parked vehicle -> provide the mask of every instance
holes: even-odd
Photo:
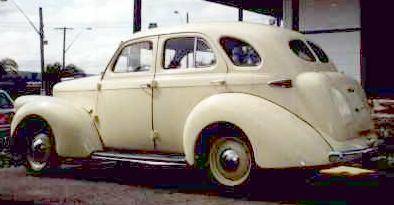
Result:
[[[253,173],[255,169],[327,166],[360,158],[364,154],[374,150],[377,140],[365,94],[358,82],[337,71],[334,65],[320,47],[299,33],[275,27],[243,23],[219,23],[215,24],[189,25],[164,29],[155,29],[135,34],[132,39],[121,44],[101,76],[92,77],[59,83],[54,88],[54,97],[37,96],[21,97],[16,100],[16,112],[12,125],[13,147],[17,152],[26,154],[26,165],[29,170],[39,172],[57,165],[59,157],[113,160],[160,165],[184,165],[207,169],[215,182],[227,187],[237,187],[253,180]]]
[[[8,139],[10,135],[10,126],[12,117],[14,114],[13,100],[11,98],[8,94],[8,93],[2,90],[0,90],[0,151],[8,147]]]

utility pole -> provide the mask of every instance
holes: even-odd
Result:
[[[37,29],[37,28],[31,20],[22,9],[14,0],[9,0],[25,18],[32,27],[37,34],[39,35],[40,39],[40,47],[41,67],[41,93],[42,95],[46,95],[47,91],[46,93],[47,88],[46,87],[45,74],[45,70],[44,51],[44,46],[48,43],[45,41],[45,37],[43,28],[44,28],[42,11],[42,7],[39,7],[39,18],[40,22],[39,29]],[[7,2],[7,0],[0,0],[2,2]]]
[[[134,10],[133,27],[133,33],[135,33],[141,31],[141,14],[142,0],[134,0]]]
[[[244,5],[243,0],[239,0],[238,16],[238,21],[242,22],[244,20],[243,17],[244,19],[244,14],[243,9],[244,11]]]
[[[183,17],[181,13],[177,10],[176,10],[172,13],[179,15],[181,19],[182,23],[183,21]],[[190,21],[190,17],[189,12],[186,12],[186,23],[187,25]]]
[[[66,46],[66,36],[67,30],[73,30],[73,28],[65,27],[58,27],[60,28],[55,28],[55,30],[62,30],[63,32],[63,45],[62,60],[62,70],[65,70],[65,62]]]
[[[44,50],[44,37],[45,39],[44,33],[44,29],[43,18],[42,9],[43,8],[39,7],[39,14],[40,24],[39,28],[40,44],[40,48],[41,66],[41,94],[46,95],[47,93],[47,88],[45,79],[46,73],[45,67]]]

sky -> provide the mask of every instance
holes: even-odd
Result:
[[[70,27],[74,29],[67,31],[66,46],[73,42],[66,54],[66,64],[72,63],[78,66],[87,73],[97,74],[104,70],[109,60],[121,41],[132,38],[133,20],[133,0],[9,0],[5,2],[0,1],[0,60],[7,57],[16,60],[19,65],[19,70],[40,72],[40,64],[39,36],[11,1],[15,2],[21,8],[37,27],[39,22],[38,11],[39,7],[43,7],[45,36],[48,43],[45,47],[45,64],[62,61],[63,32],[54,28],[61,27]],[[190,16],[190,23],[197,23],[219,21],[238,21],[238,10],[234,8],[200,0],[142,0],[142,29],[146,30],[150,22],[155,22],[160,27],[174,26],[184,24],[186,20],[186,11]],[[268,24],[269,17],[251,12],[244,12],[244,21]],[[173,12],[178,10],[178,14]]]

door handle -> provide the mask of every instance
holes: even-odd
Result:
[[[157,81],[153,81],[150,83],[145,83],[140,85],[141,88],[146,89],[152,89],[157,88]]]
[[[97,90],[100,91],[101,91],[102,87],[102,83],[100,82],[98,82],[97,85]]]
[[[144,83],[146,84],[141,84],[140,87],[144,89],[148,89],[152,88],[152,85],[149,83]]]
[[[215,85],[220,85],[221,86],[226,84],[226,81],[224,80],[214,80],[210,82],[210,84]]]

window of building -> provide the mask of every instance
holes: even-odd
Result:
[[[216,59],[215,55],[213,51],[209,46],[207,42],[203,39],[198,37],[181,37],[167,40],[165,44],[164,59],[164,69],[176,69],[199,68],[208,67],[213,65],[216,63]]]
[[[295,54],[302,59],[306,61],[315,62],[316,60],[312,52],[305,43],[301,40],[293,40],[289,42],[289,46],[290,48],[293,52]]]
[[[240,40],[228,37],[225,37],[220,39],[221,46],[222,46],[226,53],[235,65],[240,66],[256,66],[260,65],[261,61],[261,59],[259,55],[253,47],[247,43]]]
[[[120,73],[133,72],[138,72],[149,71],[151,67],[153,57],[152,44],[151,42],[139,42],[125,47],[122,51],[117,60],[116,65],[114,68],[114,72]]]
[[[316,44],[310,41],[307,41],[307,42],[312,49],[315,53],[319,60],[323,63],[328,63],[329,61],[329,59],[327,55],[323,50],[323,49]]]

